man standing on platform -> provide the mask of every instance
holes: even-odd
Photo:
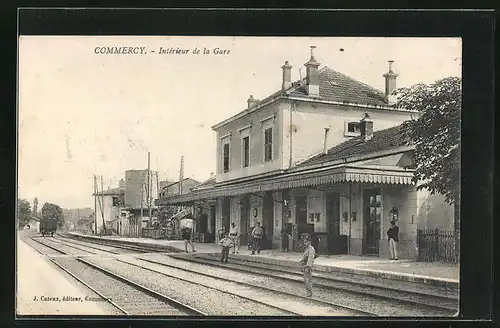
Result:
[[[232,254],[239,254],[239,236],[238,229],[234,221],[231,224],[230,232],[229,233],[229,237],[232,241],[234,246]]]
[[[391,256],[390,260],[398,260],[397,247],[397,245],[399,241],[399,228],[396,224],[394,218],[391,218],[391,226],[388,230],[387,233],[389,244],[390,256]]]
[[[315,249],[311,246],[311,242],[309,238],[304,239],[305,250],[300,261],[301,269],[304,275],[304,281],[306,288],[308,298],[312,296],[312,269],[315,257]]]
[[[251,234],[253,239],[252,251],[251,255],[253,255],[255,254],[255,250],[257,250],[257,254],[260,254],[261,241],[263,236],[263,230],[261,226],[260,227],[260,222],[256,222],[256,226],[253,229]]]
[[[181,229],[182,239],[184,240],[185,248],[185,252],[188,253],[187,245],[190,244],[191,246],[192,252],[196,252],[196,251],[194,247],[193,237],[194,239],[193,232],[193,218],[191,214],[188,214],[186,217],[181,220]]]

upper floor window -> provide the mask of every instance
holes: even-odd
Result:
[[[242,142],[242,167],[248,167],[249,165],[249,136],[245,136],[247,137],[243,137]]]
[[[223,146],[223,171],[224,173],[229,171],[230,157],[229,158],[230,154],[229,143],[224,143]]]
[[[272,159],[272,146],[273,142],[272,133],[272,128],[266,128],[264,132],[264,160],[265,162],[273,160]]]
[[[360,135],[360,122],[354,121],[352,122],[346,122],[345,125],[345,130],[344,135],[347,136],[356,136]]]
[[[349,122],[348,125],[348,132],[357,133],[361,132],[360,131],[360,123],[358,122]]]

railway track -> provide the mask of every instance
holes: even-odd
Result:
[[[112,305],[123,314],[129,315],[184,316],[189,315],[194,316],[205,316],[205,313],[165,295],[161,294],[133,281],[84,259],[71,257],[47,257],[51,262],[83,284],[95,293],[101,297],[97,299],[81,300],[84,301],[105,301]],[[38,244],[31,244],[29,245],[43,255],[43,251],[35,246],[41,245],[47,249],[56,250],[61,254],[67,254],[65,251],[53,246],[49,246],[37,240],[37,238],[30,238]]]
[[[66,255],[82,255],[82,251],[86,255],[96,255],[100,253],[98,253],[82,247],[63,243],[57,240],[52,237],[31,237],[32,240],[47,247]]]
[[[73,245],[77,245],[85,247],[92,249],[109,253],[118,255],[119,254],[123,254],[130,253],[129,250],[125,249],[121,249],[117,247],[111,246],[100,245],[93,243],[81,241],[79,241],[69,238],[61,236],[57,236],[55,239],[64,244]]]
[[[160,249],[156,246],[152,245],[152,246],[141,245],[129,244],[125,244],[122,242],[115,242],[111,240],[107,239],[97,239],[93,238],[88,240],[82,237],[72,235],[69,237],[63,234],[58,234],[58,236],[68,239],[74,240],[78,240],[80,241],[85,240],[84,242],[100,245],[108,246],[126,250],[134,251],[139,253],[158,252],[167,252],[180,253],[181,251],[173,247],[167,247],[164,249]]]
[[[332,277],[318,276],[314,276],[314,286],[323,290],[327,290],[339,292],[358,297],[361,305],[368,300],[363,298],[367,298],[379,303],[380,308],[388,307],[392,304],[396,304],[413,312],[423,316],[454,316],[458,310],[458,299],[446,296],[432,295],[406,290],[401,290],[389,287],[375,285],[353,281],[353,279],[336,279]],[[195,256],[187,257],[172,255],[168,256],[177,259],[218,268],[230,269],[238,272],[254,274],[292,283],[301,284],[303,279],[301,272],[295,272],[274,266],[259,264],[257,265],[246,262],[243,265],[236,260],[231,258],[232,263],[221,265],[219,259],[214,256],[200,254]],[[163,262],[161,263],[164,265],[170,265]],[[363,310],[368,307],[362,306]]]
[[[51,255],[56,255],[65,254],[64,252],[54,247],[47,245],[37,240],[40,238],[32,237],[27,237],[29,238],[24,238],[23,241],[25,242],[31,247],[41,254],[44,255],[50,256]]]
[[[346,311],[352,311],[347,315],[367,315],[371,316],[386,315],[398,315],[402,313],[406,316],[454,316],[458,311],[458,291],[440,290],[433,292],[431,288],[414,284],[411,288],[405,289],[405,286],[391,286],[389,280],[375,283],[368,278],[344,274],[314,273],[314,289],[320,289],[321,293],[314,293],[320,295],[333,292],[342,295],[341,302],[331,301],[332,297],[327,295],[326,302],[333,306],[340,306]],[[176,259],[205,266],[249,274],[260,277],[269,277],[284,284],[293,284],[295,288],[303,290],[302,275],[297,268],[289,267],[280,267],[268,264],[251,262],[231,257],[230,264],[221,265],[217,256],[212,254],[199,254],[195,256],[187,257],[175,254],[169,254],[170,257]],[[236,283],[249,288],[265,290],[279,298],[278,293],[286,297],[296,296],[302,294],[295,292],[286,292],[284,288],[276,288],[262,286],[239,280],[225,278],[223,273],[216,275],[207,274],[201,267],[195,271],[161,261],[143,259],[142,255],[161,255],[159,254],[136,254],[141,261],[163,266],[173,270],[180,270],[194,275],[203,276],[207,278],[215,278],[231,283]],[[352,307],[350,302],[345,302],[345,298],[351,298],[360,301]],[[325,302],[321,295],[316,301]],[[162,271],[163,276],[174,276]],[[130,264],[138,267],[137,263]],[[402,308],[399,312],[396,308]]]
[[[281,290],[260,286],[257,284],[246,283],[225,278],[219,275],[212,275],[198,271],[187,269],[174,265],[150,261],[137,257],[135,261],[130,261],[122,259],[118,259],[117,261],[160,274],[167,277],[185,281],[196,285],[218,290],[221,290],[210,285],[215,280],[222,281],[225,289],[224,292],[255,302],[270,306],[295,316],[312,315],[360,316],[374,316],[373,313],[340,305],[335,303],[313,298],[308,298]],[[260,298],[263,300],[256,299],[259,294],[266,296]],[[157,267],[168,267],[168,271],[162,269]],[[316,310],[320,308],[324,309],[320,313]],[[245,296],[245,292],[240,291],[245,290],[249,296]],[[150,263],[147,266],[145,262]],[[182,276],[190,278],[182,278]],[[137,262],[143,261],[143,263]]]
[[[120,259],[116,259],[116,261],[126,265],[133,266],[143,271],[137,276],[146,276],[155,273],[164,277],[157,280],[164,280],[166,276],[174,281],[182,281],[187,284],[192,285],[197,289],[210,289],[216,293],[223,293],[251,303],[258,303],[268,308],[273,308],[281,315],[293,316],[316,315],[349,316],[363,316],[372,315],[372,313],[337,305],[335,303],[312,299],[307,299],[299,295],[291,293],[284,293],[279,290],[275,290],[268,288],[259,287],[258,285],[244,284],[215,277],[211,277],[212,281],[211,284],[207,283],[208,276],[191,272],[186,278],[186,271],[184,271],[185,278],[179,277],[183,274],[174,274],[153,268],[145,262],[138,264],[139,260],[135,263],[131,262],[132,258],[128,260]],[[98,259],[91,259],[84,262],[90,265],[94,265],[102,267],[94,262]],[[227,290],[227,287],[232,284],[233,291]],[[86,246],[78,242],[78,246]],[[183,268],[177,268],[179,272]],[[111,260],[107,261],[110,266]],[[60,261],[68,261],[64,259]]]

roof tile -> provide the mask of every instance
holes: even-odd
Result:
[[[340,102],[356,103],[368,105],[389,106],[384,94],[380,91],[366,84],[325,66],[318,72],[319,84],[319,98],[325,100]],[[294,90],[290,92],[290,95],[296,97],[308,97],[305,87],[305,84],[302,84]]]
[[[408,143],[403,134],[402,124],[386,129],[373,132],[373,138],[365,142],[362,136],[355,137],[333,147],[328,150],[327,154],[319,154],[299,164],[299,167],[327,162],[358,155],[362,155],[385,150],[401,146],[407,145]]]

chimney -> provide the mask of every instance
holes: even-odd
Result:
[[[282,90],[285,90],[292,86],[291,75],[292,64],[290,66],[288,61],[285,61],[284,65],[280,68],[282,68],[283,75],[282,80]]]
[[[383,76],[385,79],[385,95],[389,103],[390,104],[396,103],[395,102],[395,98],[392,94],[396,89],[396,79],[398,76],[398,74],[395,74],[392,69],[392,64],[394,63],[393,59],[388,61],[389,65],[389,71],[385,74]]]
[[[330,129],[329,128],[325,128],[324,145],[323,150],[323,154],[327,155],[328,153],[327,145],[327,141],[328,133]]]
[[[314,97],[319,97],[319,85],[318,72],[318,68],[320,64],[315,60],[313,51],[316,47],[311,45],[311,57],[308,62],[304,64],[306,67],[306,89],[309,96]]]
[[[210,178],[213,178],[215,176],[213,171],[212,173],[211,171],[210,176]]]
[[[123,178],[119,181],[119,188],[125,188],[125,182]]]
[[[256,106],[261,101],[258,99],[256,99],[252,96],[254,95],[250,95],[249,99],[247,100],[248,106],[247,108],[250,108]]]
[[[370,141],[373,137],[373,121],[370,117],[368,113],[364,113],[366,114],[360,122],[360,129],[361,135],[364,139],[366,141]]]

